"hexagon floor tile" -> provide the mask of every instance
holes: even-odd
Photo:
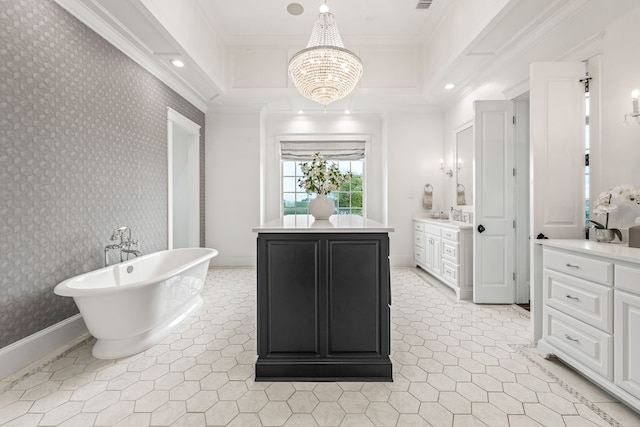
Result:
[[[544,360],[529,342],[529,313],[513,305],[481,305],[455,301],[452,291],[421,270],[410,268],[392,268],[392,341],[393,383],[328,382],[256,383],[253,378],[256,355],[256,271],[252,268],[215,268],[210,270],[203,294],[205,304],[161,343],[138,355],[111,361],[98,361],[90,355],[93,339],[85,340],[61,355],[52,355],[49,363],[20,378],[8,378],[0,383],[0,426],[199,426],[441,426],[445,427],[466,426],[618,426],[631,427],[640,425],[640,416],[556,360]]]

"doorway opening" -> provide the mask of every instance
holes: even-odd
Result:
[[[169,107],[167,111],[168,159],[168,249],[200,246],[200,126]]]

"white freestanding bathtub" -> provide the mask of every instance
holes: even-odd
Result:
[[[73,297],[90,333],[97,339],[92,351],[94,357],[101,359],[114,359],[136,354],[156,344],[171,332],[176,326],[200,307],[203,303],[200,293],[205,281],[210,260],[219,253],[215,250],[206,248],[184,248],[157,252],[83,274],[64,281],[57,285],[54,290],[57,295]]]

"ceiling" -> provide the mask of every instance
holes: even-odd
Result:
[[[263,43],[270,41],[281,41],[284,37],[306,43],[322,0],[235,0],[231,3],[214,0],[196,0],[207,20],[216,28],[226,44],[243,44],[249,41]],[[419,0],[327,0],[327,5],[336,18],[341,35],[346,39],[371,39],[381,42],[393,42],[414,43],[423,41],[428,28],[430,15],[449,0],[436,0],[431,9],[416,9]],[[292,3],[301,5],[305,11],[296,17],[287,12],[287,6]]]
[[[335,16],[345,47],[360,55],[364,65],[364,76],[352,95],[328,105],[327,110],[362,112],[417,109],[442,109],[484,86],[510,97],[527,85],[529,62],[586,59],[580,46],[601,40],[603,28],[627,10],[640,6],[636,0],[434,0],[429,9],[417,9],[418,0],[326,0],[330,10]],[[75,16],[203,110],[268,108],[272,112],[292,113],[300,110],[322,112],[323,107],[298,95],[287,75],[287,62],[294,53],[305,47],[321,0],[54,0]],[[305,10],[295,17],[286,10],[293,1]],[[181,58],[187,65],[179,70],[169,63],[174,58]],[[443,88],[449,81],[458,85],[450,91]]]

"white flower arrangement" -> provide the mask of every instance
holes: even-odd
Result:
[[[331,192],[337,190],[341,184],[351,179],[351,172],[341,173],[336,163],[332,163],[330,166],[319,152],[317,152],[310,163],[302,163],[300,167],[303,177],[298,180],[299,187],[303,189],[309,194],[314,193],[321,195],[327,195]]]
[[[593,220],[588,220],[598,229],[611,229],[619,239],[622,240],[622,235],[620,230],[616,228],[609,228],[609,215],[619,208],[620,205],[633,203],[640,204],[640,189],[634,189],[630,184],[625,184],[614,187],[600,194],[594,204],[593,214],[606,216],[604,224]]]

